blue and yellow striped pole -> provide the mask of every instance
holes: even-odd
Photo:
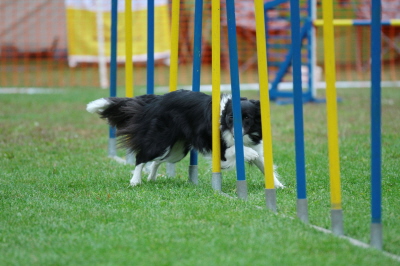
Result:
[[[338,138],[339,134],[338,127],[337,104],[337,99],[335,83],[336,83],[335,54],[333,18],[333,7],[332,0],[323,0],[323,32],[324,52],[326,87],[327,115],[328,137],[329,159],[330,184],[331,196],[331,220],[333,233],[339,235],[343,235],[343,218],[341,202],[340,173],[339,144]]]
[[[256,37],[257,44],[258,66],[258,70],[260,93],[261,119],[262,119],[262,132],[264,155],[264,172],[265,184],[266,206],[273,211],[276,212],[276,193],[274,185],[273,155],[272,148],[272,139],[270,115],[268,72],[267,61],[265,28],[264,5],[263,0],[255,0]]]
[[[178,63],[179,41],[179,28],[180,6],[180,0],[172,0],[171,17],[171,51],[170,62],[169,85],[169,91],[171,92],[177,90],[178,82]],[[166,170],[168,176],[170,177],[175,176],[175,164],[171,163],[167,163]]]
[[[220,89],[220,0],[212,0],[212,187],[214,190],[221,191],[222,189],[221,161],[221,154],[220,131],[220,100],[221,96]]]
[[[133,70],[133,63],[132,58],[133,54],[132,47],[133,40],[132,35],[132,0],[125,0],[125,93],[126,97],[134,97]],[[133,154],[128,152],[126,155],[126,163],[131,164],[135,164],[135,158]]]

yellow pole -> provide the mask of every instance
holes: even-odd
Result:
[[[169,91],[174,91],[177,89],[178,71],[178,57],[179,35],[179,27],[180,7],[180,0],[172,0],[171,19],[171,42],[170,75]]]
[[[177,90],[178,82],[178,64],[179,42],[179,29],[180,7],[180,0],[172,0],[171,13],[171,49],[169,81],[169,91],[171,92]],[[175,176],[175,163],[167,163],[167,175],[171,177]]]
[[[220,125],[220,96],[221,98],[220,89],[220,0],[212,0],[212,173],[220,173],[221,169],[220,158]]]
[[[333,20],[333,25],[336,26],[353,26],[353,24],[354,24],[352,19],[335,19],[337,20]],[[314,25],[317,26],[323,26],[324,24],[324,20],[318,19],[314,21]]]
[[[339,145],[338,136],[339,138],[337,108],[337,97],[335,84],[336,82],[335,55],[333,16],[333,7],[332,0],[323,0],[323,32],[324,50],[325,66],[326,88],[326,98],[328,137],[329,161],[330,182],[331,196],[332,224],[334,233],[343,234],[343,231],[341,217],[341,200],[340,177]],[[339,219],[334,217],[335,213],[339,215]]]
[[[334,19],[333,21],[333,25],[336,26],[357,26],[357,24],[355,24],[355,20],[351,19]],[[400,26],[400,19],[391,19],[393,20],[389,20],[389,25],[392,26]],[[325,20],[317,19],[313,21],[314,26],[323,26]],[[359,23],[358,25],[360,25]]]
[[[126,52],[125,63],[125,91],[126,97],[133,97],[134,93],[133,76],[132,48],[132,8],[131,0],[125,0],[125,32],[126,38],[125,45],[126,49],[125,54]]]
[[[266,42],[264,19],[264,5],[263,0],[255,0],[256,35],[258,60],[258,71],[260,91],[260,99],[262,123],[262,131],[264,154],[264,167],[265,189],[274,189],[273,163],[272,144],[271,124],[270,117],[269,90],[267,65]]]

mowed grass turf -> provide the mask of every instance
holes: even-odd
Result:
[[[265,209],[263,177],[257,169],[247,166],[248,201],[235,199],[235,172],[224,172],[223,191],[234,198],[228,198],[212,191],[210,163],[200,157],[198,186],[187,183],[188,158],[177,164],[176,178],[165,178],[165,166],[159,169],[160,176],[156,182],[147,182],[144,178],[142,186],[129,187],[131,166],[121,165],[107,157],[108,126],[98,116],[85,112],[87,102],[108,95],[106,90],[84,88],[62,90],[54,94],[28,95],[16,94],[0,95],[0,265],[400,265],[400,263],[371,248],[365,249],[353,246],[348,241],[317,231],[296,219],[296,185],[294,152],[293,105],[271,105],[274,159],[286,188],[277,192],[278,214],[273,213]],[[369,89],[349,89],[338,91],[342,101],[339,105],[339,120],[343,209],[345,234],[368,243],[370,222],[370,158]],[[399,223],[400,203],[399,174],[400,150],[400,90],[383,88],[382,175],[384,250],[400,256],[400,230]],[[305,124],[307,187],[310,223],[330,229],[330,202],[326,131],[326,104],[308,104],[304,106]],[[243,92],[244,97],[258,98],[256,92]]]

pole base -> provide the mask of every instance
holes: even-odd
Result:
[[[189,165],[189,182],[196,185],[198,184],[198,166],[196,165]]]
[[[212,173],[212,179],[211,184],[213,189],[217,191],[222,191],[222,176],[220,172],[215,172],[217,173]]]
[[[128,152],[126,155],[126,164],[133,165],[135,165],[135,160],[136,162],[134,154]]]
[[[108,155],[109,157],[113,157],[117,156],[117,142],[116,138],[109,138],[108,145]]]
[[[166,166],[166,173],[168,177],[174,177],[176,175],[175,164],[173,163],[167,163]]]
[[[382,250],[383,246],[382,228],[382,224],[380,223],[371,223],[371,246],[377,249]]]
[[[340,236],[344,235],[343,222],[343,216],[342,209],[337,209],[333,210],[332,208],[331,213],[331,218],[332,228],[332,232],[337,235]]]
[[[297,215],[300,220],[305,223],[308,223],[308,204],[307,199],[297,199]]]
[[[247,198],[247,184],[246,180],[238,180],[237,183],[237,192],[238,198],[246,200]]]
[[[275,212],[277,212],[276,197],[276,190],[274,189],[265,189],[266,203],[266,207],[272,211]]]

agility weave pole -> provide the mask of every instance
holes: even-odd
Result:
[[[382,250],[383,242],[382,232],[381,197],[381,83],[381,44],[381,0],[372,0],[371,11],[371,246]]]
[[[112,0],[111,5],[111,35],[110,68],[110,97],[116,97],[117,87],[117,41],[118,7],[118,0]],[[110,126],[109,129],[108,153],[108,156],[112,158],[117,158],[116,132],[116,128]]]
[[[322,4],[324,25],[323,26],[324,56],[326,83],[326,102],[328,134],[329,165],[331,200],[331,221],[333,234],[343,235],[343,216],[341,202],[340,173],[339,144],[338,135],[339,137],[337,107],[337,97],[335,84],[336,80],[335,48],[334,43],[333,10],[333,5],[332,0],[323,0]]]
[[[125,97],[134,97],[134,92],[133,71],[133,60],[132,58],[133,54],[132,47],[133,43],[132,34],[132,4],[131,0],[125,0],[125,34],[126,38],[125,49]],[[135,158],[133,153],[127,152],[126,157],[126,163],[133,165],[135,164]]]
[[[202,32],[203,10],[203,0],[195,0],[194,35],[193,60],[192,85],[192,90],[198,92],[200,91],[201,63],[202,38]],[[189,178],[189,182],[194,184],[198,184],[198,154],[196,150],[192,149],[190,152]]]
[[[264,155],[264,168],[265,190],[266,204],[267,208],[275,212],[277,211],[276,200],[276,192],[274,184],[273,154],[272,149],[272,137],[270,115],[269,88],[268,79],[269,81],[268,73],[266,45],[265,22],[264,5],[263,0],[254,0],[255,4],[256,35],[257,50],[259,83],[262,130],[262,134]]]
[[[241,110],[240,87],[239,75],[238,58],[236,31],[235,11],[234,0],[226,0],[226,6],[228,26],[228,38],[229,48],[230,70],[232,97],[233,120],[234,128],[234,136],[242,136],[242,119]],[[239,137],[235,137],[236,168],[237,180],[237,193],[239,198],[243,199],[247,199],[247,187],[245,171],[244,153],[243,142],[243,138]]]
[[[303,102],[302,84],[301,75],[301,47],[300,24],[300,17],[299,0],[290,0],[291,31],[293,56],[292,55],[293,78],[293,93],[295,140],[296,173],[297,197],[297,215],[301,221],[308,223],[308,207],[306,191],[305,153],[304,142]]]
[[[222,191],[221,157],[220,122],[220,100],[221,96],[220,89],[220,81],[221,77],[220,64],[220,51],[221,47],[220,38],[221,40],[220,31],[220,0],[212,0],[212,180],[211,184],[213,189],[217,191]]]
[[[148,0],[147,3],[147,58],[147,94],[154,94],[154,66],[155,68],[154,59],[154,26],[155,28],[154,21],[154,0]]]
[[[171,92],[177,90],[178,82],[178,63],[179,41],[179,28],[180,6],[180,0],[172,0],[171,17],[171,51],[170,62],[169,85],[169,91]],[[175,170],[175,164],[171,163],[167,163],[166,168],[167,176],[171,177],[175,176],[176,171]]]

